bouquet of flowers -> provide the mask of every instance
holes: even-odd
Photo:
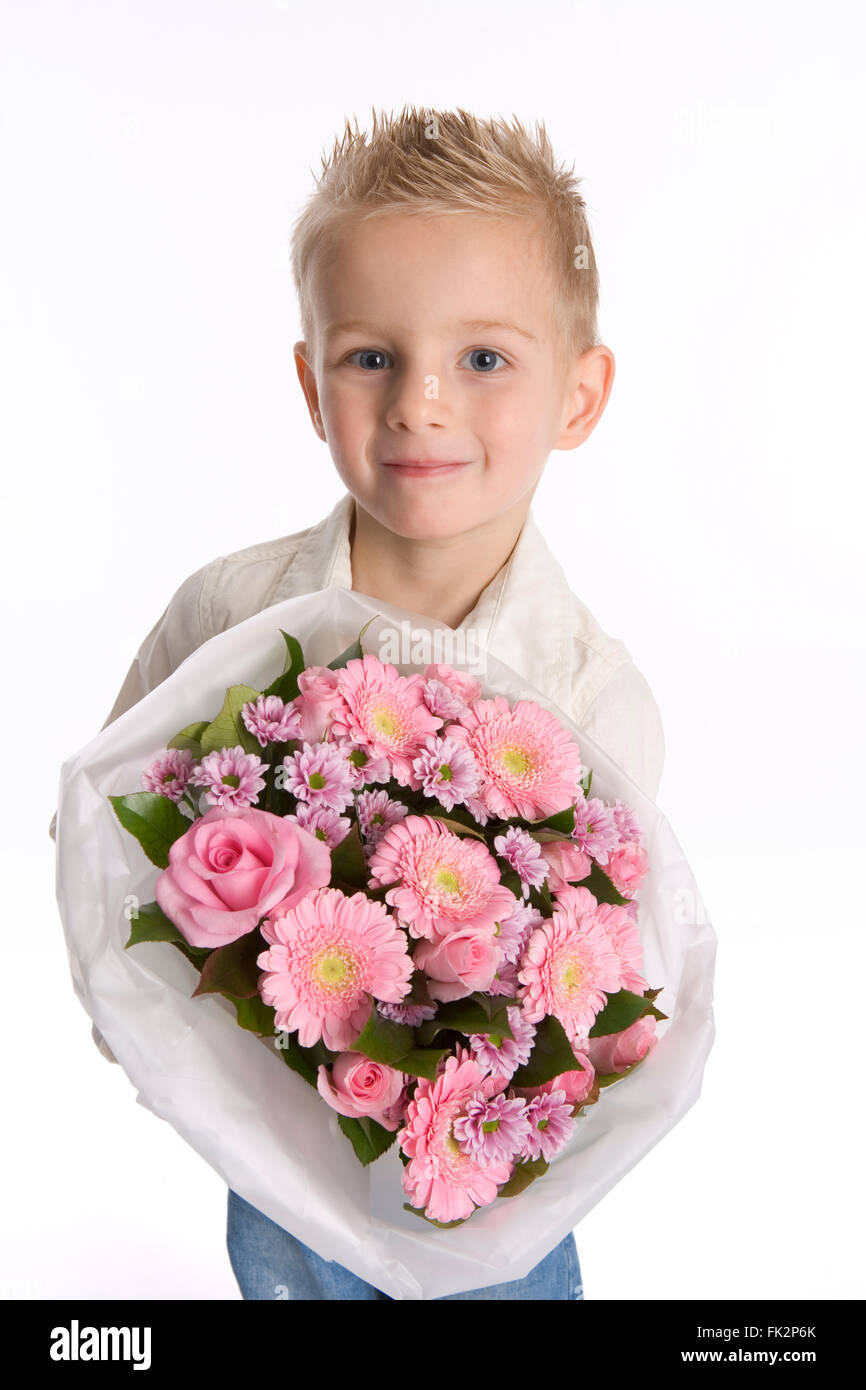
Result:
[[[200,973],[195,994],[218,993],[233,1001],[240,1026],[273,1040],[286,1064],[316,1088],[364,1165],[399,1143],[407,1207],[438,1225],[455,1226],[498,1197],[515,1197],[540,1175],[573,1135],[576,1116],[641,1061],[654,1043],[658,993],[643,977],[636,890],[649,865],[637,814],[621,799],[610,805],[591,795],[592,770],[583,769],[578,745],[557,717],[530,699],[483,698],[480,681],[442,662],[407,676],[362,648],[363,632],[326,666],[306,666],[299,638],[285,632],[285,669],[262,692],[241,683],[229,686],[219,713],[182,729],[143,769],[140,791],[109,798],[118,818],[158,868],[154,900],[136,911],[128,944],[158,940],[174,943]]]
[[[398,1299],[432,1298],[524,1277],[695,1103],[713,1038],[712,981],[716,941],[688,865],[665,817],[608,755],[545,694],[487,651],[478,665],[438,646],[431,620],[346,589],[334,587],[280,602],[208,640],[158,684],[143,649],[140,674],[148,692],[61,768],[57,816],[57,893],[75,991],[146,1107],[173,1126],[237,1193],[313,1249]],[[398,654],[387,634],[411,629]]]

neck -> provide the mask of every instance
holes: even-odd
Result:
[[[515,508],[457,536],[427,540],[402,537],[383,526],[355,501],[350,532],[352,589],[434,619],[454,630],[476,606],[479,596],[509,558],[523,527],[531,499],[522,499]]]

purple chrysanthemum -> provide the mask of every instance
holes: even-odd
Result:
[[[517,962],[521,959],[533,930],[544,921],[543,914],[536,908],[524,903],[516,903],[514,910],[498,924],[496,936],[505,962]]]
[[[259,792],[265,787],[265,778],[261,775],[266,769],[266,765],[256,754],[248,754],[239,746],[209,752],[193,769],[189,781],[194,785],[205,787],[204,800],[209,806],[218,806],[223,809],[247,807],[256,802]]]
[[[168,749],[147,765],[141,776],[141,785],[145,791],[155,792],[165,796],[177,803],[182,799],[193,770],[193,756],[188,750]]]
[[[361,834],[365,841],[367,849],[372,849],[390,826],[405,818],[409,810],[404,804],[389,797],[385,789],[375,791],[363,791],[356,797],[356,807]]]
[[[503,1092],[487,1100],[480,1092],[469,1100],[464,1113],[453,1122],[453,1135],[464,1152],[479,1162],[490,1163],[510,1160],[514,1154],[521,1151],[529,1138],[530,1125],[526,1116],[527,1104],[523,1098],[507,1098]]]
[[[448,811],[479,791],[480,775],[472,753],[456,739],[431,734],[427,736],[420,752],[413,760],[414,788],[423,790],[426,796],[435,797]]]
[[[465,801],[466,808],[477,822],[479,826],[483,826],[487,824],[490,818],[488,810],[483,800],[472,796],[466,796]]]
[[[568,1142],[574,1132],[575,1122],[571,1114],[572,1106],[568,1103],[564,1089],[557,1089],[531,1098],[527,1106],[526,1115],[529,1124],[529,1129],[521,1156],[530,1159],[541,1157],[548,1161]]]
[[[578,799],[574,812],[575,824],[572,836],[582,850],[603,865],[607,863],[608,853],[617,848],[620,842],[620,835],[614,820],[613,811],[599,797],[588,800],[584,796]]]
[[[391,775],[391,765],[389,759],[383,754],[376,754],[369,748],[346,736],[339,736],[333,742],[333,746],[340,749],[348,764],[352,788],[356,791],[371,783],[387,782]]]
[[[335,848],[351,830],[352,822],[348,817],[341,816],[338,811],[325,806],[299,802],[296,814],[288,815],[284,819],[293,821],[326,843],[330,849]]]
[[[304,741],[301,749],[283,759],[284,776],[281,784],[299,799],[307,802],[312,806],[324,806],[341,813],[352,801],[352,777],[344,753],[333,743],[311,743]]]
[[[468,709],[468,703],[452,688],[442,681],[434,677],[427,680],[424,685],[424,699],[428,709],[434,714],[446,719],[459,719]]]
[[[469,1042],[472,1055],[482,1068],[488,1070],[501,1080],[509,1080],[518,1067],[526,1063],[531,1053],[536,1033],[536,1025],[526,1020],[519,1005],[507,1007],[507,1018],[513,1034],[512,1038],[489,1034],[470,1035]]]
[[[539,843],[526,830],[511,825],[505,833],[494,838],[494,845],[497,851],[517,873],[521,881],[523,898],[528,898],[530,886],[540,887],[544,883],[549,871],[548,863],[543,856]]]
[[[419,1026],[422,1022],[433,1018],[436,1013],[436,1005],[377,1003],[377,1010],[384,1018],[413,1027]]]
[[[245,726],[257,739],[260,745],[264,747],[273,742],[286,742],[302,738],[302,732],[300,715],[293,702],[285,703],[280,697],[260,695],[255,702],[248,702],[242,706],[241,713]]]

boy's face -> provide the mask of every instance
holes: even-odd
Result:
[[[313,356],[302,342],[294,346],[298,371],[320,437],[326,439],[344,486],[381,525],[409,539],[446,538],[474,529],[514,509],[525,512],[551,449],[576,447],[590,431],[604,408],[613,378],[612,357],[606,347],[565,362],[551,309],[552,290],[538,224],[513,217],[494,218],[472,214],[424,215],[396,213],[346,225],[337,236],[332,256],[314,259],[312,286],[316,342]],[[393,465],[402,460],[459,463],[457,468],[416,467],[413,472]]]

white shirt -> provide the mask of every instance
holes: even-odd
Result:
[[[665,753],[662,720],[651,690],[622,642],[608,636],[569,586],[563,570],[546,544],[530,509],[509,558],[482,591],[476,603],[455,631],[471,629],[482,646],[533,684],[587,732],[654,802],[657,797]],[[212,636],[283,600],[333,586],[353,589],[349,535],[355,499],[347,491],[322,521],[302,531],[240,550],[207,563],[184,581],[139,649],[106,722],[106,726],[169,676],[186,657]],[[94,1026],[93,1035],[103,1054],[114,1060]]]

